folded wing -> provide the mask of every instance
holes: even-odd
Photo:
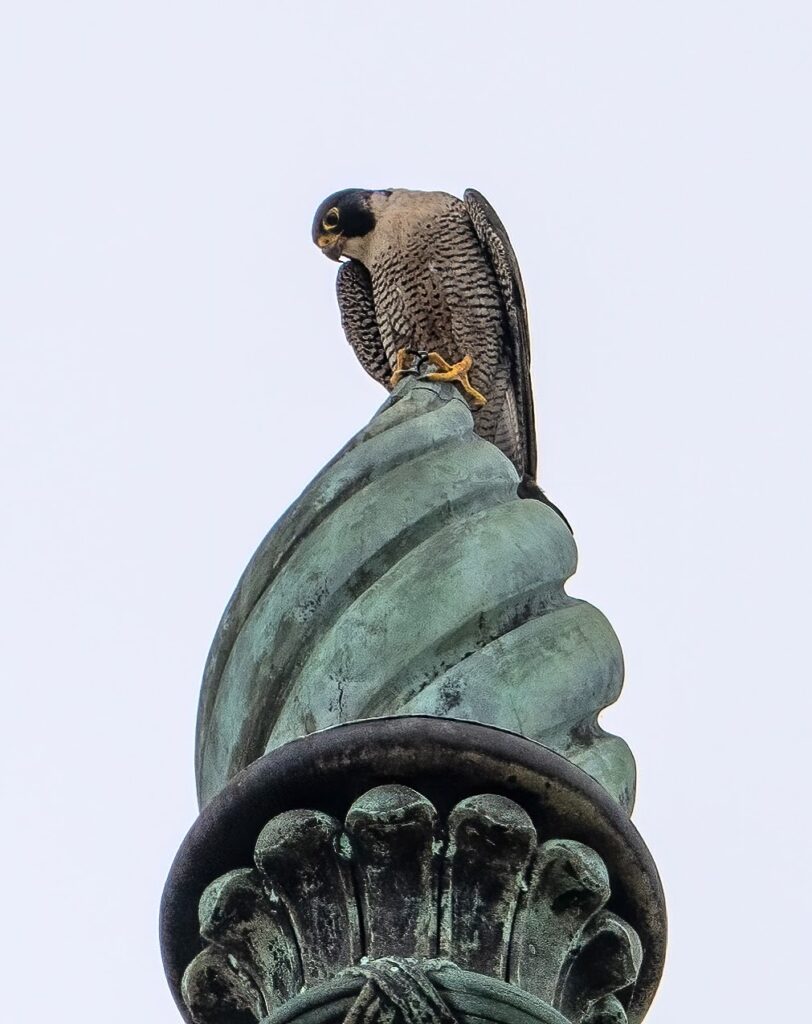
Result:
[[[536,427],[530,370],[530,343],[524,290],[518,263],[505,228],[491,205],[477,190],[469,189],[464,192],[464,199],[471,221],[495,272],[507,315],[508,337],[508,359],[513,387],[517,420],[521,439],[524,473],[535,481],[537,473]]]
[[[392,372],[387,359],[376,316],[371,280],[368,270],[357,260],[349,260],[341,265],[337,277],[337,294],[342,324],[346,337],[363,367],[370,376],[385,387],[389,387],[389,379]]]

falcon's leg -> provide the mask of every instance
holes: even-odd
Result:
[[[396,357],[396,365],[390,379],[390,384],[393,388],[402,378],[406,374],[410,371],[409,363],[410,361],[409,357],[413,355],[412,351],[404,347],[397,350]]]
[[[463,391],[472,401],[477,406],[483,406],[487,401],[486,397],[471,385],[468,374],[473,362],[472,356],[467,355],[458,363],[450,364],[436,352],[428,354],[428,360],[435,365],[440,367],[440,372],[433,372],[426,375],[426,379],[432,381],[454,381],[458,382]]]

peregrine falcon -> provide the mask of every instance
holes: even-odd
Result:
[[[457,380],[471,401],[476,432],[497,446],[513,463],[520,477],[519,495],[541,499],[566,520],[536,484],[537,459],[528,331],[524,292],[518,264],[505,229],[492,207],[480,193],[469,188],[461,199],[443,192],[350,189],[333,193],[318,207],[312,227],[313,242],[330,258],[342,263],[336,281],[343,330],[366,372],[390,390],[406,370],[411,356],[426,352],[439,372],[427,375],[430,379]]]

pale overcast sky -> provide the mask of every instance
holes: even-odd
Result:
[[[342,337],[334,296],[335,268],[310,243],[311,214],[326,193],[349,185],[482,190],[507,224],[522,265],[531,310],[543,484],[574,525],[582,564],[568,591],[599,605],[618,631],[628,661],[625,694],[602,722],[630,742],[640,767],[636,823],[660,866],[671,914],[670,960],[649,1021],[800,1019],[807,1004],[809,888],[809,470],[812,7],[808,2],[342,3],[6,0],[0,12],[0,281],[3,634],[4,1020],[130,1024],[179,1020],[163,978],[156,938],[159,896],[172,858],[194,816],[193,735],[200,674],[216,624],[245,563],[267,529],[333,452],[370,417],[385,395],[361,370]]]

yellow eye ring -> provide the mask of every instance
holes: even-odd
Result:
[[[323,219],[322,224],[323,229],[327,231],[331,230],[337,227],[339,222],[339,211],[337,207],[334,207],[328,210]]]

